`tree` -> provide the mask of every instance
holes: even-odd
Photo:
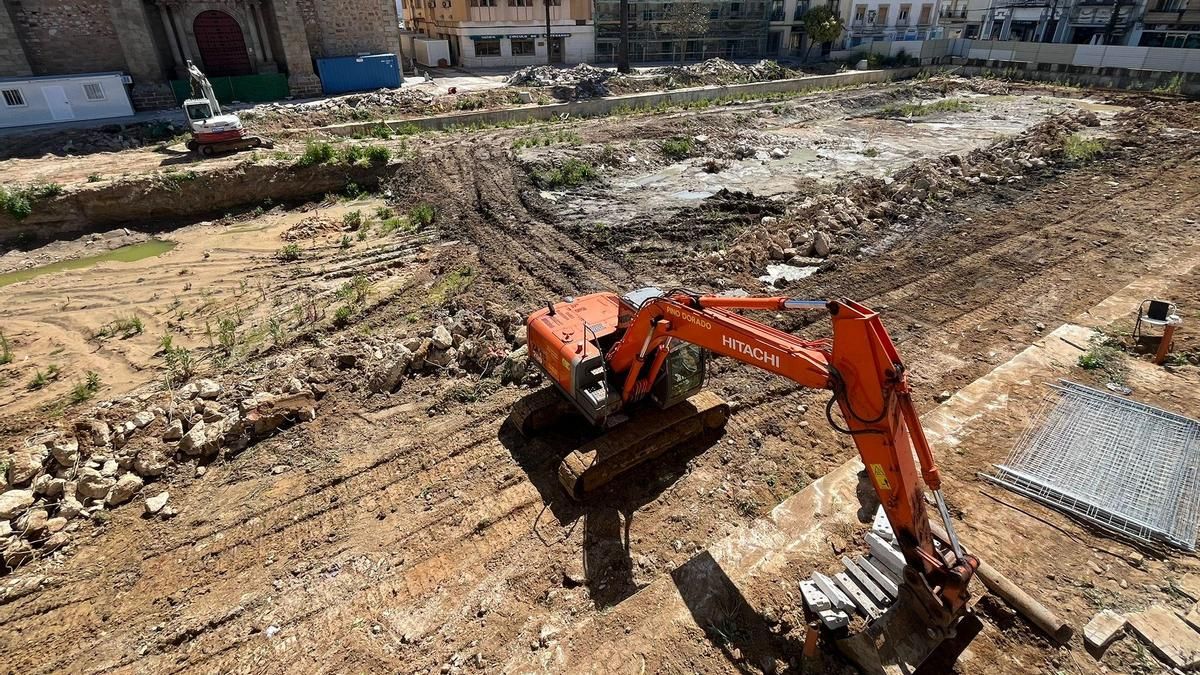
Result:
[[[665,21],[663,27],[664,32],[677,38],[675,42],[682,42],[683,46],[680,50],[680,61],[683,60],[687,39],[693,36],[706,34],[710,27],[710,17],[709,10],[704,3],[693,0],[682,2],[676,2],[670,5],[664,16]]]
[[[840,17],[827,6],[823,5],[818,5],[807,11],[803,16],[802,21],[810,42],[804,61],[807,61],[812,48],[816,44],[822,44],[832,42],[840,36],[843,30],[843,26]]]

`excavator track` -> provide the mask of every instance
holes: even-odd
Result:
[[[575,499],[581,499],[588,493],[606,484],[625,471],[656,457],[668,450],[712,430],[723,428],[729,418],[729,406],[719,395],[708,391],[702,391],[669,408],[644,412],[633,419],[623,423],[567,455],[559,466],[559,479],[566,491]]]

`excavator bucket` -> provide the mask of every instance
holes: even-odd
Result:
[[[883,615],[855,634],[836,640],[837,648],[866,675],[907,675],[943,673],[950,672],[958,657],[983,626],[971,612],[946,626],[944,616],[933,616],[919,599],[920,591],[914,591],[910,583],[900,585],[900,594],[896,601]]]

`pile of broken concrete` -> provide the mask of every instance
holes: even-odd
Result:
[[[153,405],[153,393],[99,403],[89,416],[77,420],[71,429],[53,428],[34,435],[6,456],[0,476],[0,570],[11,570],[35,558],[64,548],[86,518],[102,524],[108,520],[106,511],[127,503],[140,494],[146,495],[145,514],[168,519],[176,514],[166,491],[146,487],[164,477],[174,466],[185,461],[203,465],[223,452],[236,452],[286,426],[315,418],[316,396],[297,380],[283,393],[227,391],[215,380],[201,379],[178,388],[163,405]]]

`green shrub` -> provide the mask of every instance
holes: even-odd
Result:
[[[32,203],[26,194],[22,191],[0,187],[0,207],[12,217],[17,220],[22,220],[27,217],[32,213]]]
[[[87,182],[89,183],[100,182],[102,179],[101,175],[97,173],[92,173],[87,176]]]
[[[11,363],[13,359],[10,343],[2,331],[0,331],[0,365],[5,365]]]
[[[1066,159],[1073,162],[1082,163],[1090,161],[1096,157],[1103,151],[1104,147],[1101,140],[1084,138],[1078,134],[1073,134],[1067,138],[1064,144],[1063,152]]]
[[[911,118],[929,116],[937,113],[954,112],[963,112],[973,110],[973,106],[969,102],[959,99],[946,99],[929,103],[912,103],[886,106],[877,113],[876,117],[887,118]]]
[[[386,146],[368,146],[366,149],[366,158],[369,164],[373,164],[385,165],[391,160],[391,152]]]
[[[99,374],[93,371],[86,372],[86,380],[81,382],[77,382],[73,388],[70,395],[70,401],[77,404],[84,402],[92,398],[95,393],[100,389],[102,383]]]
[[[408,218],[410,223],[415,229],[420,230],[432,225],[436,217],[436,210],[434,206],[426,203],[422,203],[415,206],[409,211]]]
[[[338,153],[340,162],[347,165],[356,165],[365,161],[366,153],[366,147],[355,144],[348,144],[343,146]]]
[[[339,247],[344,250],[350,248],[352,244],[352,239],[349,234],[344,234],[340,241]]]
[[[599,174],[593,166],[577,159],[572,158],[567,160],[559,167],[536,173],[533,178],[539,186],[548,188],[565,187],[577,187],[588,181],[595,179]]]
[[[361,211],[356,209],[356,210],[344,214],[342,219],[343,225],[351,229],[356,230],[360,228],[364,221]]]
[[[289,243],[278,250],[275,255],[276,258],[281,261],[286,262],[298,260],[301,258],[301,250],[298,244],[294,243]]]
[[[353,308],[348,305],[340,305],[335,311],[333,320],[333,324],[338,327],[343,327],[349,324],[351,318],[354,312]]]
[[[669,159],[677,161],[686,158],[691,154],[693,147],[692,139],[685,137],[674,137],[663,142],[662,149],[663,154]]]
[[[336,155],[334,147],[326,141],[310,141],[306,143],[305,150],[299,158],[295,161],[296,166],[303,167],[332,163]]]

